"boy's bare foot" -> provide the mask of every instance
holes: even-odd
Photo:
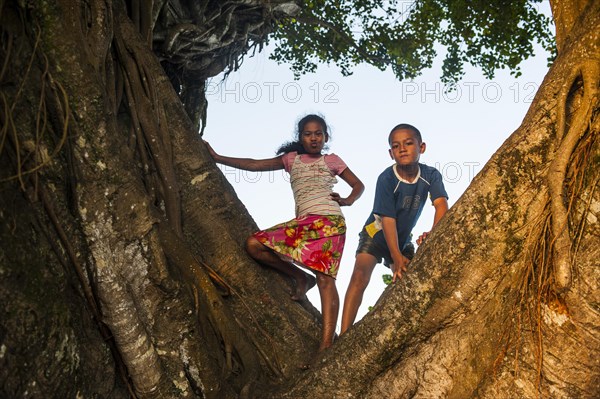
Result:
[[[303,299],[307,291],[314,287],[316,283],[316,279],[314,276],[304,273],[304,279],[296,280],[295,289],[291,296],[291,300],[298,301]]]

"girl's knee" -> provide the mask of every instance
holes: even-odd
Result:
[[[260,247],[264,245],[254,237],[252,236],[251,236],[247,238],[245,245],[245,249],[248,254],[254,258],[256,258],[256,256],[260,251]]]

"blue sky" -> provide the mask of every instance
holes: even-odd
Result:
[[[303,76],[297,81],[287,65],[279,65],[269,59],[266,51],[246,59],[240,69],[227,77],[217,76],[208,83],[208,118],[204,136],[218,153],[230,156],[257,158],[273,158],[278,145],[293,138],[296,121],[308,113],[320,113],[330,125],[332,136],[329,152],[338,154],[366,186],[364,194],[353,206],[343,208],[348,227],[346,246],[337,280],[341,305],[352,272],[358,234],[372,209],[376,177],[393,162],[388,156],[387,136],[392,127],[399,123],[409,123],[419,128],[428,147],[420,162],[437,167],[442,173],[451,206],[458,199],[491,156],[521,123],[547,70],[547,55],[538,49],[538,55],[521,64],[523,75],[516,79],[506,71],[499,71],[494,79],[487,81],[477,69],[466,67],[466,74],[453,92],[447,92],[439,77],[441,73],[440,61],[414,81],[398,82],[390,71],[383,72],[366,65],[355,68],[353,76],[343,77],[336,66],[321,65],[316,73]],[[283,171],[257,173],[242,171],[219,165],[260,228],[266,228],[294,217],[294,204],[288,177]],[[380,276],[390,271],[382,265],[377,265],[357,319],[362,317],[377,300],[385,287]],[[431,228],[434,208],[428,203],[413,233],[415,237]],[[351,189],[340,179],[334,190],[345,196]],[[321,307],[317,288],[309,292],[308,297],[316,307]]]

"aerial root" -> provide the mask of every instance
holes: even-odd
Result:
[[[228,370],[232,372],[234,352],[239,358],[245,376],[244,381],[254,381],[258,374],[258,361],[255,352],[249,344],[226,304],[202,265],[192,254],[190,250],[182,246],[181,239],[171,227],[166,224],[162,224],[158,226],[160,241],[167,257],[173,266],[177,268],[183,281],[190,284],[196,306],[196,310],[200,307],[206,308],[208,320],[222,341]]]
[[[557,139],[562,140],[555,152],[555,157],[550,166],[547,176],[552,218],[552,224],[554,267],[554,281],[557,291],[563,292],[569,289],[572,279],[572,244],[569,232],[569,213],[572,203],[567,197],[565,188],[568,168],[571,163],[573,152],[590,127],[590,122],[598,97],[598,86],[600,78],[600,67],[597,62],[589,61],[583,64],[573,72],[560,94],[558,100]],[[575,111],[567,129],[566,114],[567,102],[572,86],[580,76],[583,82],[583,95],[580,108]]]
[[[590,207],[590,200],[580,196],[585,191],[596,191],[600,178],[600,174],[589,167],[594,158],[593,150],[597,143],[600,120],[597,107],[600,76],[600,67],[597,62],[589,61],[574,69],[558,95],[556,130],[557,145],[546,176],[547,190],[540,190],[528,208],[538,210],[525,225],[523,254],[526,259],[515,301],[514,310],[511,314],[503,344],[504,349],[499,355],[494,366],[497,370],[511,347],[514,348],[514,369],[518,372],[521,347],[523,343],[522,334],[529,334],[534,351],[537,373],[537,387],[541,389],[544,358],[543,314],[546,308],[558,313],[568,315],[569,309],[565,294],[572,285],[573,276],[576,271],[572,267],[586,223],[585,213]],[[567,106],[573,110],[568,115]],[[513,336],[512,327],[517,336]],[[590,176],[591,171],[597,174]]]

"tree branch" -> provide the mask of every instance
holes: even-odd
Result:
[[[366,51],[357,44],[353,37],[347,34],[339,29],[334,25],[326,21],[313,16],[299,16],[295,17],[298,21],[311,25],[321,26],[330,30],[337,35],[348,44],[363,58],[374,64],[378,64],[391,65],[392,61],[388,58],[376,57]]]

